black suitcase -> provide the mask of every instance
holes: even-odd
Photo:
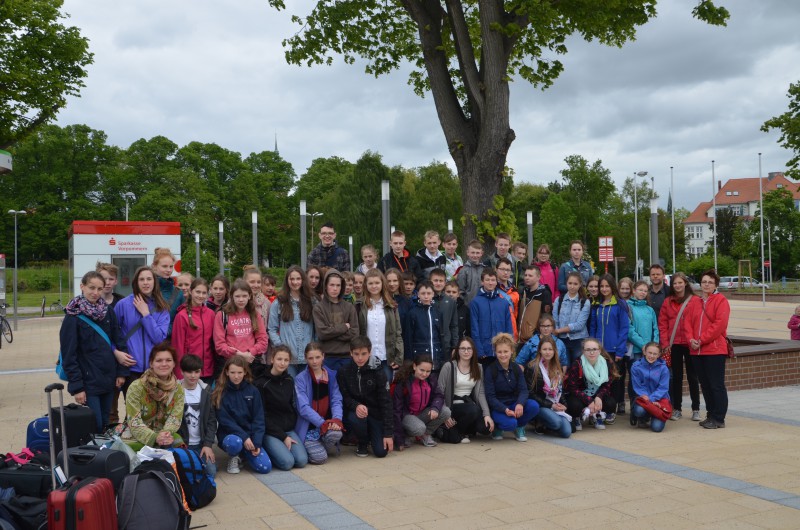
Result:
[[[73,403],[63,407],[64,420],[67,426],[66,433],[67,447],[76,447],[91,442],[91,435],[97,432],[95,413],[88,407]],[[54,451],[57,456],[63,450],[61,420],[61,415],[58,407],[52,407],[49,415],[52,423],[53,435]]]
[[[0,487],[6,488],[14,487],[16,495],[35,497],[45,499],[51,489],[51,470],[46,466],[30,463],[19,466],[10,466],[0,469]]]
[[[106,478],[111,481],[116,492],[122,480],[130,471],[130,462],[129,457],[125,452],[113,449],[109,449],[92,445],[84,445],[67,449],[68,466],[73,476]],[[64,467],[64,451],[58,454],[58,464]]]

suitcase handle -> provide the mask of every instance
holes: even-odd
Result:
[[[96,454],[92,454],[88,452],[75,452],[67,454],[68,458],[72,461],[79,464],[85,464],[95,459]]]
[[[57,389],[59,398],[59,408],[61,424],[62,438],[62,446],[65,451],[67,447],[67,441],[64,408],[63,393],[64,385],[60,383],[52,383],[45,388],[45,392],[47,396],[48,407],[48,411],[52,411],[52,391]],[[53,490],[57,490],[56,471],[57,463],[55,451],[53,421],[52,412],[48,416],[49,427],[48,425],[50,444],[51,468],[51,481]],[[69,465],[68,458],[64,458],[64,473],[69,478]]]
[[[44,392],[49,394],[50,393],[54,390],[63,391],[64,387],[65,386],[61,383],[53,383],[45,387],[45,388]]]

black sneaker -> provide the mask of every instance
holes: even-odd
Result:
[[[357,446],[356,452],[356,456],[359,457],[367,457],[369,453],[368,454],[367,444],[365,443],[359,443]]]
[[[725,423],[723,422],[719,422],[713,419],[710,418],[704,422],[700,422],[704,429],[714,429],[725,428]]]
[[[699,422],[699,424],[700,426],[705,428],[705,427],[709,422],[713,422],[712,418],[709,416],[703,420]]]
[[[633,427],[636,427],[638,422],[638,418],[632,414],[631,414],[629,418],[630,425]]]
[[[619,415],[625,415],[626,413],[625,403],[624,402],[617,404],[617,410],[616,414]]]

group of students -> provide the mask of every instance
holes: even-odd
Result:
[[[520,441],[526,441],[526,427],[567,437],[588,423],[601,430],[625,412],[625,375],[632,422],[660,432],[665,425],[634,402],[670,398],[679,419],[684,362],[690,385],[693,412],[699,421],[699,379],[709,416],[700,424],[708,428],[723,428],[728,399],[724,386],[724,337],[729,311],[726,300],[714,290],[720,279],[712,270],[703,275],[702,296],[694,296],[686,276],[677,273],[667,288],[661,267],[651,267],[652,287],[639,281],[627,291],[609,275],[594,276],[579,241],[571,245],[571,260],[557,268],[549,262],[549,247],[540,245],[535,261],[525,266],[526,247],[498,234],[496,252],[484,261],[482,245],[475,240],[468,245],[466,263],[455,252],[458,242],[453,234],[445,235],[443,254],[438,233],[425,233],[425,247],[411,256],[401,231],[392,233],[391,251],[379,260],[373,247],[366,245],[356,274],[336,267],[347,267],[329,222],[320,231],[321,244],[312,251],[308,268],[290,266],[277,293],[275,279],[250,266],[231,285],[224,275],[208,281],[183,274],[173,281],[174,257],[168,249],[157,249],[152,266],[136,269],[131,282],[133,293],[123,299],[115,294],[116,267],[103,263],[81,279],[81,294],[67,305],[61,331],[61,352],[71,395],[94,410],[99,430],[120,420],[115,411],[119,391],[125,395],[124,436],[132,445],[187,446],[197,451],[214,471],[213,442],[229,455],[228,472],[237,473],[245,460],[257,473],[323,463],[345,443],[354,443],[357,456],[384,456],[393,449],[402,451],[416,440],[428,447],[438,442],[467,443],[478,434],[499,438],[508,430]]]

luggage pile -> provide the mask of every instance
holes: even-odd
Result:
[[[112,448],[112,442],[95,436],[95,418],[90,408],[75,405],[63,406],[63,384],[55,383],[45,387],[49,414],[32,422],[28,427],[27,447],[19,453],[0,457],[0,530],[189,530],[192,510],[208,505],[216,497],[216,486],[197,454],[187,449],[171,449],[166,459],[154,459],[132,464],[128,452]],[[59,407],[52,408],[52,391],[59,391]]]

